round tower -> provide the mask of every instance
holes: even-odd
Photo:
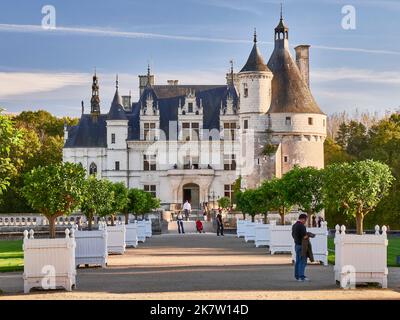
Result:
[[[271,122],[271,130],[274,143],[279,146],[276,155],[276,176],[280,177],[296,165],[303,167],[310,166],[318,168],[324,168],[324,141],[326,137],[326,116],[321,110],[312,96],[308,83],[308,75],[304,76],[290,54],[289,49],[289,29],[285,24],[281,13],[281,18],[279,23],[275,30],[275,47],[272,55],[268,63],[268,65],[274,76],[272,83],[272,93],[271,106],[268,112]]]
[[[263,58],[260,53],[257,44],[257,35],[255,30],[254,35],[254,44],[252,50],[246,63],[238,75],[239,79],[239,83],[240,109],[239,113],[241,121],[241,128],[245,130],[248,129],[252,129],[255,131],[265,131],[266,125],[266,118],[265,116],[269,109],[271,102],[271,83],[273,76],[273,74],[265,63]]]

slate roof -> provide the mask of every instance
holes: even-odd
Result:
[[[65,144],[64,148],[77,148],[82,147],[86,148],[97,147],[106,147],[107,144],[106,127],[107,114],[103,114],[98,116],[92,116],[88,114],[83,114],[77,126],[70,127],[68,130],[68,139]]]
[[[226,99],[229,93],[233,98],[235,107],[237,108],[238,102],[238,96],[234,87],[223,85],[156,85],[145,88],[138,102],[132,104],[132,111],[128,112],[124,110],[118,93],[115,94],[109,114],[103,114],[97,117],[97,119],[89,114],[83,114],[77,126],[68,129],[68,139],[64,148],[95,147],[106,147],[107,138],[106,133],[106,120],[128,120],[128,140],[136,141],[140,139],[140,109],[142,105],[145,105],[148,95],[151,94],[159,108],[160,116],[160,127],[166,134],[166,138],[169,139],[169,127],[170,121],[178,121],[178,109],[180,104],[183,104],[186,96],[190,91],[195,92],[197,103],[198,105],[202,99],[203,111],[203,128],[211,130],[215,129],[219,130],[221,101],[226,106]]]
[[[272,89],[272,98],[269,113],[308,113],[323,114],[313,97],[308,86],[302,77],[299,69],[287,49],[283,48],[275,48],[275,49],[268,63],[269,69],[273,72]]]
[[[123,105],[121,96],[119,94],[118,88],[117,88],[110,108],[108,116],[108,120],[127,120],[126,114]]]
[[[252,50],[250,54],[246,63],[240,72],[255,72],[270,71],[268,67],[265,63],[256,43],[254,43]]]

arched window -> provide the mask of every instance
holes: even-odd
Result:
[[[95,163],[91,163],[90,167],[89,168],[89,174],[92,175],[96,175],[97,173],[97,165]]]

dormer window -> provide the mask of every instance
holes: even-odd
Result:
[[[144,140],[149,141],[154,141],[156,137],[156,123],[144,123],[144,133],[143,131]]]
[[[111,144],[115,144],[116,142],[116,138],[115,133],[112,133],[111,136]]]
[[[313,125],[313,118],[311,117],[308,118],[308,123],[309,125]]]
[[[89,168],[89,175],[96,175],[97,173],[97,165],[95,163],[91,163],[90,167]]]
[[[188,111],[189,113],[193,113],[193,103],[191,102],[189,103],[188,104]]]
[[[291,117],[286,117],[285,122],[286,125],[289,126],[291,125]]]

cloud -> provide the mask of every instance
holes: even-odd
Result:
[[[198,4],[214,7],[226,9],[234,11],[245,12],[260,16],[264,13],[253,5],[249,5],[250,1],[246,1],[228,0],[195,0],[194,2]]]
[[[195,36],[186,36],[151,33],[140,32],[124,31],[95,27],[97,28],[75,27],[65,27],[59,26],[55,29],[44,29],[40,26],[36,25],[27,25],[5,24],[0,24],[0,31],[7,32],[30,33],[41,33],[53,35],[60,34],[71,34],[91,36],[97,36],[121,38],[144,39],[172,40],[185,41],[217,42],[222,43],[248,43],[252,41],[224,38],[214,38]]]
[[[13,72],[0,72],[0,106],[5,108],[10,112],[18,112],[24,110],[32,110],[45,109],[59,116],[79,116],[81,109],[81,101],[83,101],[87,109],[90,104],[92,75],[87,73],[51,72],[42,71],[34,72]],[[171,72],[165,71],[156,73],[156,84],[167,84],[167,80],[179,80],[179,83],[186,84],[225,84],[225,70],[210,70],[206,69],[194,72]],[[107,112],[110,106],[115,90],[115,83],[116,75],[113,73],[106,73],[98,72],[100,88],[101,108],[103,112]],[[123,73],[119,75],[119,86],[121,95],[128,95],[131,90],[133,100],[137,101],[139,95],[137,75],[133,74]]]
[[[8,98],[14,96],[18,96],[33,93],[53,91],[68,86],[78,86],[87,83],[89,74],[80,73],[43,73],[13,72],[0,72],[0,98]]]
[[[323,69],[316,69],[311,72],[311,76],[314,82],[341,81],[351,81],[363,83],[372,83],[390,85],[400,85],[400,71],[378,71],[366,69],[344,68],[327,68]]]
[[[95,36],[119,38],[142,39],[167,40],[204,42],[223,43],[241,43],[245,44],[253,42],[251,40],[220,38],[216,38],[196,36],[186,36],[139,32],[125,31],[95,27],[64,27],[60,26],[55,29],[49,30],[44,29],[40,26],[34,25],[0,24],[0,32],[35,33],[41,33],[51,35],[66,35]],[[400,55],[400,51],[388,50],[381,50],[364,48],[342,47],[319,45],[311,44],[313,48],[323,50],[364,53],[373,54],[396,55]],[[274,42],[265,41],[261,41],[258,43],[272,45]]]

